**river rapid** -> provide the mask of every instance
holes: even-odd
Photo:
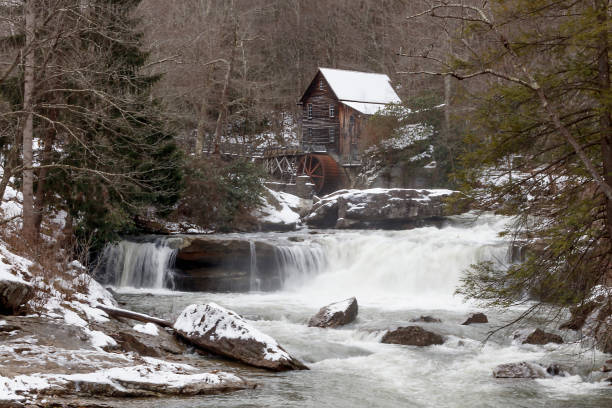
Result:
[[[275,292],[223,293],[190,293],[161,289],[157,283],[148,288],[116,287],[118,298],[127,308],[172,320],[189,304],[215,302],[240,314],[256,327],[275,338],[292,354],[310,367],[310,371],[271,373],[249,368],[240,374],[260,384],[256,389],[215,396],[163,400],[159,406],[178,408],[197,407],[581,407],[612,407],[612,389],[595,380],[591,372],[602,364],[607,356],[573,342],[574,333],[560,332],[568,344],[543,346],[521,345],[512,339],[512,332],[520,327],[501,330],[484,343],[488,332],[516,318],[525,309],[484,310],[454,294],[463,272],[476,261],[489,260],[503,264],[508,262],[508,243],[497,236],[509,219],[499,216],[485,215],[475,221],[460,217],[441,228],[429,227],[403,231],[304,231],[288,234],[242,234],[243,239],[266,239],[283,248],[283,289]],[[520,361],[557,362],[571,369],[572,375],[534,380],[493,379],[492,369],[499,364]],[[308,328],[306,321],[323,306],[355,295],[360,303],[357,321],[339,329]],[[445,337],[445,344],[423,348],[382,344],[380,340],[387,329],[418,324]],[[485,311],[491,323],[461,326],[467,315],[474,311]],[[546,314],[522,322],[522,327],[542,327]],[[442,323],[411,323],[410,319],[428,315],[441,319]],[[142,282],[161,282],[158,276]],[[256,290],[258,276],[254,270],[253,280]],[[141,406],[151,406],[150,400]]]

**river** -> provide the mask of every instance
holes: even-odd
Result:
[[[164,400],[163,407],[525,407],[612,407],[612,391],[588,374],[606,359],[602,354],[574,343],[542,346],[522,345],[511,339],[514,328],[502,330],[483,343],[489,331],[516,318],[524,309],[483,310],[453,294],[464,270],[476,261],[489,260],[503,264],[508,262],[508,244],[497,236],[509,219],[488,214],[473,222],[460,218],[441,228],[429,227],[403,231],[303,231],[295,233],[241,234],[244,239],[266,239],[284,248],[282,290],[272,292],[224,293],[178,292],[160,288],[159,263],[172,262],[172,254],[166,254],[151,267],[140,268],[138,273],[152,273],[151,279],[136,278],[150,288],[135,288],[117,284],[118,298],[131,309],[173,320],[186,305],[213,301],[242,315],[259,329],[275,338],[292,354],[307,364],[311,370],[280,373],[245,370],[246,376],[261,384],[256,389],[215,396]],[[446,337],[444,345],[423,348],[382,344],[380,340],[386,330],[413,324],[409,320],[428,314],[440,319],[442,323],[419,324]],[[557,362],[571,369],[573,375],[534,380],[493,379],[492,369],[499,364],[520,361]],[[306,322],[321,306],[356,295],[359,303],[359,314],[356,322],[339,329],[308,328]],[[461,326],[469,312],[484,311],[489,317],[489,324]],[[524,327],[540,327],[545,316],[536,316],[523,323]],[[574,340],[572,333],[560,332],[566,340]],[[253,270],[253,283],[257,289],[257,272]]]

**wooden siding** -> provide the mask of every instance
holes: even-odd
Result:
[[[319,72],[312,82],[303,99],[302,133],[303,143],[307,145],[324,145],[329,151],[338,152],[340,129],[340,123],[338,115],[339,107],[339,103],[322,75]],[[330,129],[334,129],[334,139],[332,143],[329,137]],[[330,117],[329,112],[330,105],[334,107],[334,118]],[[312,118],[309,117],[308,113],[310,104],[312,104]],[[320,81],[323,81],[323,89],[319,88]]]
[[[302,104],[302,116],[301,120],[302,134],[302,143],[307,146],[311,145],[324,146],[329,151],[336,154],[342,163],[353,163],[359,160],[360,153],[362,132],[367,121],[368,115],[363,114],[339,101],[320,71],[312,81],[301,100]],[[329,112],[330,105],[334,107],[334,118],[330,117]],[[330,132],[333,128],[334,134],[334,140],[330,141]],[[309,117],[309,105],[312,105],[312,117]],[[324,82],[321,90],[320,81]],[[353,123],[350,122],[353,117]]]
[[[341,131],[340,136],[338,154],[342,163],[354,162],[360,154],[359,150],[361,145],[360,139],[364,124],[367,122],[367,116],[362,114],[350,107],[340,103],[339,113],[340,127]],[[351,117],[353,121],[351,124]]]

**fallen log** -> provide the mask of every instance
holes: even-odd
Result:
[[[174,326],[171,322],[161,319],[144,314],[131,311],[124,309],[117,308],[113,308],[106,306],[100,305],[95,306],[102,310],[111,316],[116,317],[126,318],[142,322],[149,323],[153,323],[166,328],[171,328]]]

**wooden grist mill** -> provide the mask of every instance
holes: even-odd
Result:
[[[263,158],[266,171],[273,178],[279,182],[288,185],[295,185],[298,176],[308,176],[313,186],[314,193],[318,195],[328,194],[338,189],[350,187],[352,181],[361,166],[361,157],[364,146],[363,142],[367,121],[371,115],[383,113],[386,105],[402,103],[400,99],[393,88],[387,75],[325,68],[319,68],[313,79],[300,99],[301,115],[299,122],[299,147],[274,147],[265,149],[259,158]]]

